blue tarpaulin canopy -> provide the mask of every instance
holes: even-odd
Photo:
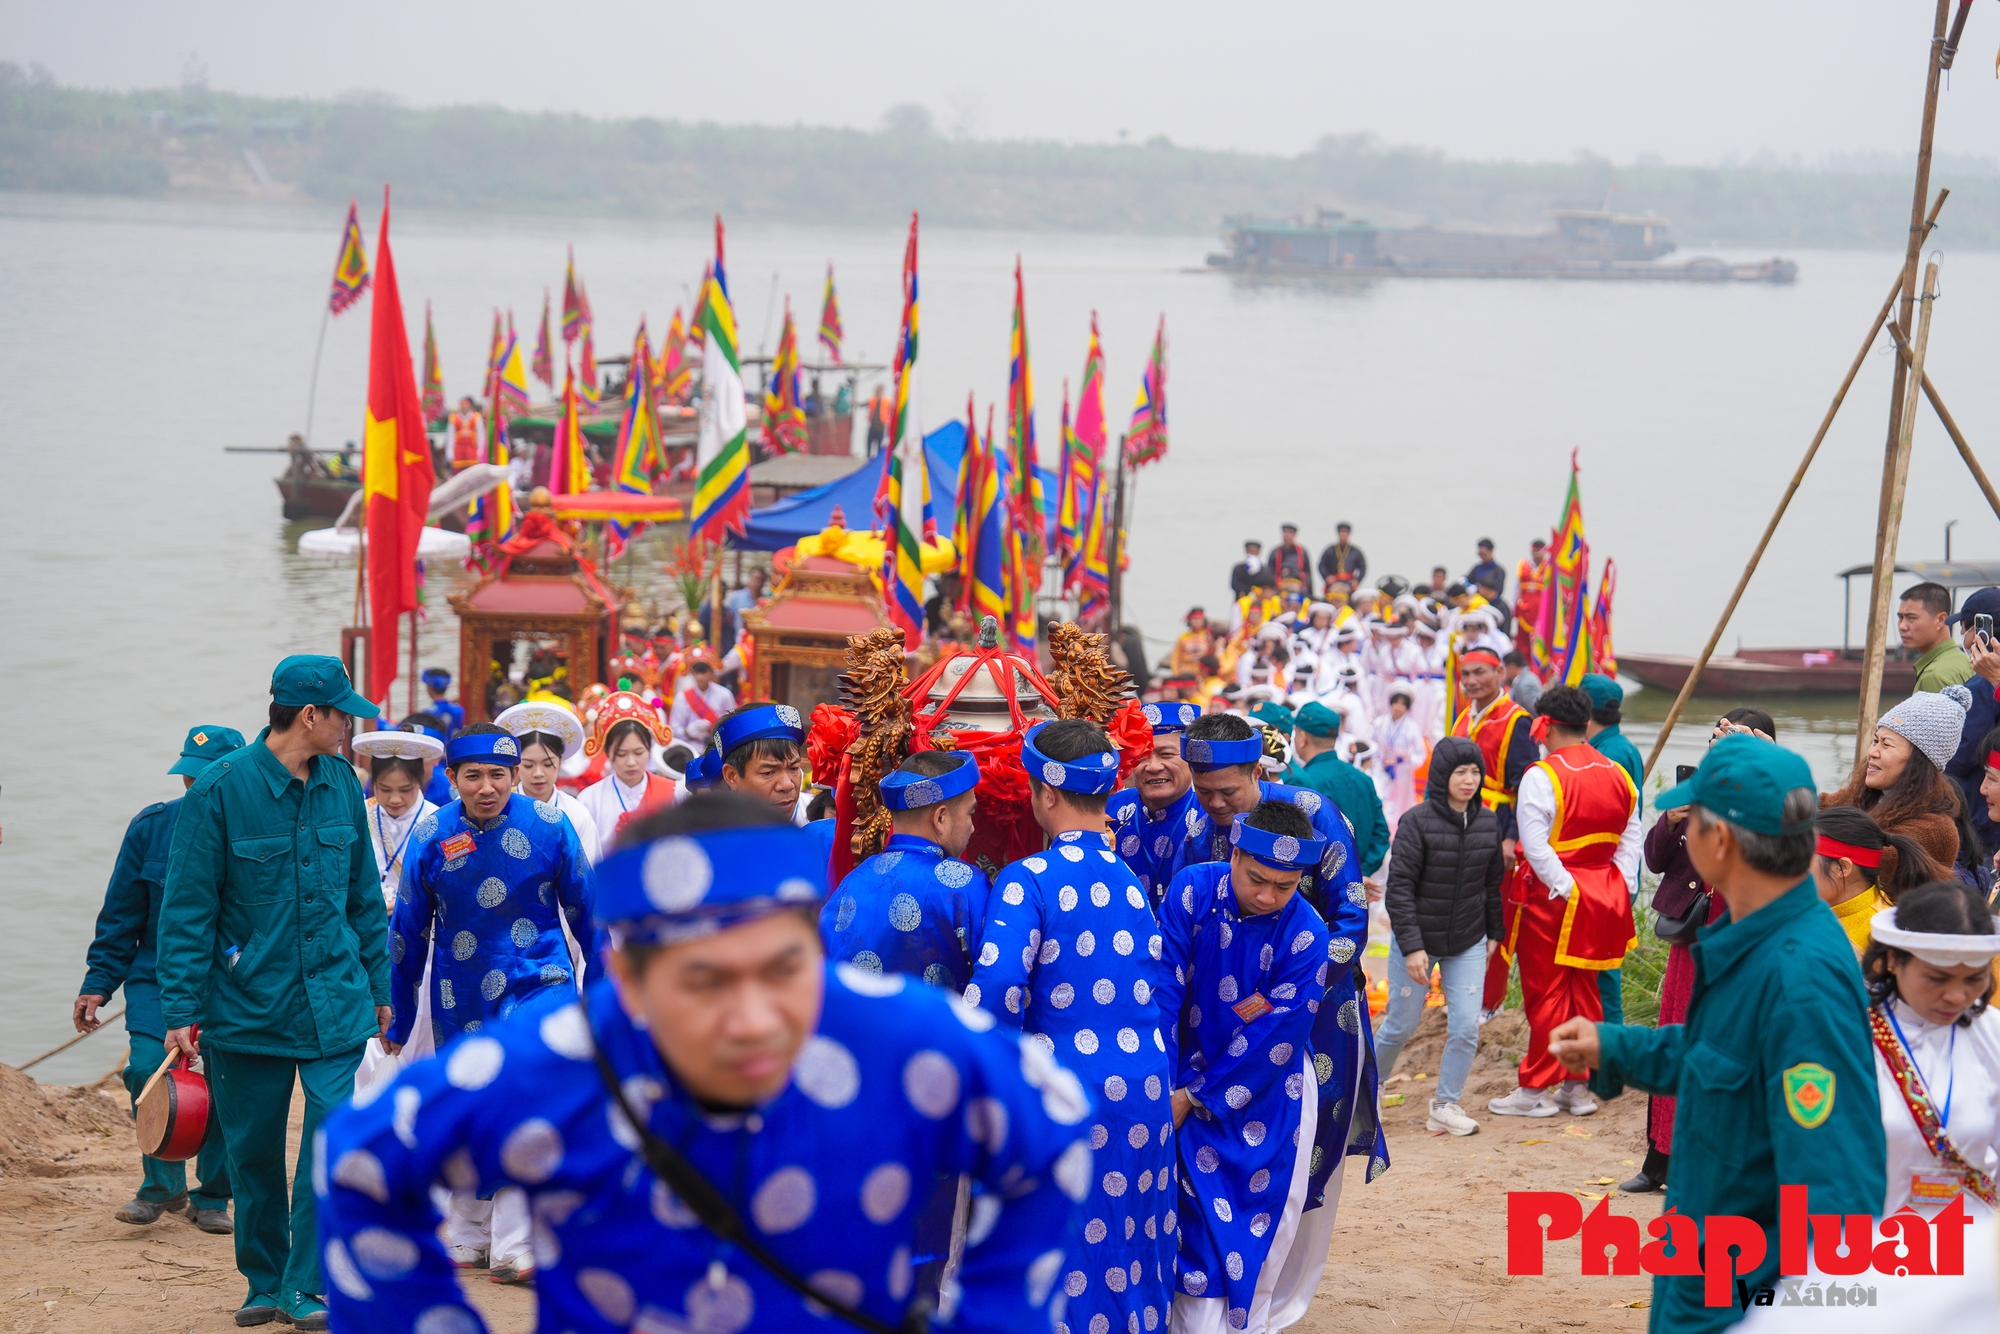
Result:
[[[835,505],[840,506],[849,529],[873,529],[873,504],[883,465],[880,456],[858,463],[854,471],[837,480],[793,494],[765,508],[753,510],[744,535],[732,535],[730,544],[749,550],[776,551],[796,544],[800,539],[826,529]],[[956,490],[966,438],[965,424],[955,420],[925,435],[925,447],[933,514],[941,534],[949,537],[956,508]],[[1045,495],[1053,500],[1056,493],[1054,476],[1040,469]]]

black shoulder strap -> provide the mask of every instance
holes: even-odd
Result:
[[[593,1054],[601,1082],[640,1139],[642,1153],[652,1171],[689,1207],[712,1234],[742,1250],[779,1282],[801,1297],[869,1334],[925,1334],[930,1328],[930,1302],[921,1295],[911,1304],[901,1325],[889,1324],[818,1292],[752,1235],[733,1205],[680,1152],[651,1132],[644,1118],[636,1115],[593,1032]]]

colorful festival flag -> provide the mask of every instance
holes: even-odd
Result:
[[[582,401],[594,409],[599,403],[601,391],[601,377],[594,353],[594,325],[586,292],[579,286],[583,314],[582,319],[578,368],[579,394]]]
[[[697,478],[689,531],[711,541],[721,541],[726,529],[742,533],[749,513],[747,413],[737,348],[737,330],[726,286],[723,223],[716,215],[716,256],[703,290],[700,312],[703,341],[703,392],[696,452]]]
[[[529,406],[530,393],[518,339],[510,327],[507,333],[504,347],[499,362],[497,378],[497,391],[505,401],[511,415],[519,415],[526,412]]]
[[[389,238],[389,198],[386,186],[377,253],[381,279],[372,314],[363,457],[366,569],[371,621],[367,691],[376,700],[386,700],[397,673],[399,619],[419,607],[415,554],[427,517],[434,472],[421,402],[411,358]]]
[[[499,365],[506,349],[506,333],[502,314],[499,308],[495,306],[493,314],[493,325],[489,345],[489,353],[486,371],[486,378],[489,384]]]
[[[427,421],[437,421],[444,418],[447,412],[441,366],[438,356],[430,304],[427,300],[424,351],[424,367],[421,392],[422,410]]]
[[[632,494],[651,495],[654,476],[662,465],[659,431],[652,377],[654,364],[643,318],[635,340],[626,388],[625,406],[617,439],[612,479],[614,490]],[[621,555],[632,536],[644,525],[639,522],[627,523],[613,520],[606,531],[607,557]]]
[[[692,370],[687,355],[687,327],[683,322],[681,309],[677,306],[670,322],[658,363],[656,381],[662,401],[675,404],[685,404],[691,384]]]
[[[841,344],[844,336],[836,293],[832,262],[828,262],[818,336],[818,341],[826,347],[829,358],[834,365],[842,365]]]
[[[1007,625],[1012,617],[1008,591],[1008,553],[1005,502],[992,434],[993,410],[989,403],[987,430],[983,439],[974,431],[973,404],[968,396],[967,461],[961,467],[961,488],[971,494],[972,506],[969,531],[971,544],[964,565],[967,610],[975,622],[992,615],[998,624]]]
[[[780,339],[763,395],[761,439],[767,448],[778,453],[795,452],[803,448],[806,438],[806,415],[801,401],[799,358],[794,322],[787,297]]]
[[[578,396],[576,391],[574,371],[566,373],[549,474],[549,487],[552,494],[561,495],[583,494],[591,490],[591,479],[585,444],[581,431]]]
[[[1590,619],[1590,633],[1593,662],[1593,670],[1605,675],[1615,677],[1618,669],[1613,645],[1612,624],[1612,608],[1616,577],[1615,562],[1607,557],[1602,568],[1597,596]]]
[[[562,337],[566,345],[575,341],[581,333],[586,317],[575,272],[573,245],[569,248],[565,282],[565,293],[562,316]]]
[[[905,648],[913,650],[920,644],[924,627],[922,554],[925,540],[934,535],[924,445],[913,389],[914,370],[918,355],[920,320],[918,281],[918,216],[913,211],[903,269],[903,314],[892,365],[894,413],[888,447],[884,451],[883,483],[877,490],[882,503],[881,528],[884,539],[884,562],[881,574],[886,608],[891,620],[905,631]]]
[[[1165,323],[1163,313],[1156,333],[1156,339],[1142,379],[1124,446],[1126,463],[1135,468],[1162,458],[1168,447],[1166,384]]]
[[[550,295],[545,287],[543,309],[530,372],[549,389],[554,389],[552,356]]]
[[[1039,475],[1035,428],[1031,363],[1025,320],[1024,293],[1021,263],[1017,255],[1015,300],[1010,352],[1008,436],[1012,460],[1014,492],[1011,498],[1015,529],[1023,534],[1030,559],[1038,566],[1044,554],[1046,504]]]
[[[1588,581],[1589,552],[1581,509],[1577,454],[1573,449],[1569,486],[1552,544],[1550,578],[1544,594],[1541,616],[1541,636],[1548,646],[1549,660],[1547,682],[1575,686],[1591,669]]]
[[[358,201],[351,200],[332,281],[329,306],[330,313],[336,316],[344,312],[369,289],[371,277],[358,218]]]

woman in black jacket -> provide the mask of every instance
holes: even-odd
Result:
[[[1478,800],[1484,762],[1475,742],[1450,736],[1439,741],[1431,754],[1425,801],[1402,815],[1393,840],[1385,902],[1392,929],[1388,967],[1388,1006],[1376,1039],[1377,1064],[1385,1081],[1423,1015],[1432,967],[1440,968],[1447,1009],[1447,1035],[1427,1129],[1461,1136],[1476,1133],[1480,1125],[1462,1110],[1459,1102],[1476,1053],[1483,984],[1488,959],[1503,937],[1501,896],[1504,863],[1498,819]]]

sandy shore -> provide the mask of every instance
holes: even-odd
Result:
[[[1475,1137],[1433,1136],[1424,1130],[1424,1107],[1442,1039],[1442,1011],[1436,1011],[1406,1050],[1402,1070],[1428,1079],[1399,1078],[1386,1091],[1406,1101],[1383,1109],[1393,1168],[1370,1186],[1361,1184],[1361,1164],[1352,1160],[1330,1265],[1313,1309],[1299,1329],[1317,1334],[1381,1334],[1400,1329],[1448,1332],[1644,1328],[1647,1279],[1579,1277],[1576,1242],[1551,1245],[1547,1277],[1507,1277],[1505,1270],[1505,1193],[1511,1189],[1568,1190],[1595,1197],[1630,1175],[1643,1153],[1644,1098],[1630,1093],[1594,1117],[1528,1121],[1483,1117],[1484,1099],[1512,1088],[1511,1062],[1525,1036],[1519,1015],[1504,1015],[1487,1025],[1466,1101],[1484,1125]],[[222,1334],[244,1296],[228,1237],[203,1234],[181,1215],[136,1228],[111,1217],[137,1188],[137,1151],[123,1087],[113,1078],[91,1086],[45,1086],[0,1065],[0,1287],[0,1334]],[[474,1272],[465,1284],[496,1334],[527,1334],[535,1324],[531,1291],[496,1285]],[[1658,1210],[1658,1196],[1616,1202],[1617,1211],[1646,1219]]]

